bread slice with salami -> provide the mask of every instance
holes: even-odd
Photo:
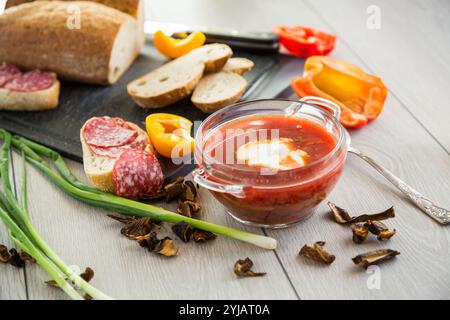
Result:
[[[169,105],[189,96],[193,91],[199,82],[205,72],[215,72],[222,69],[228,59],[232,55],[232,51],[227,45],[221,44],[210,44],[196,49],[181,57],[171,61],[128,84],[127,89],[129,94],[138,105],[144,108],[160,108]]]
[[[0,110],[23,111],[42,111],[57,108],[60,91],[60,83],[57,78],[55,73],[36,70],[23,73],[15,66],[10,64],[2,63],[0,66]]]
[[[90,181],[97,189],[126,197],[135,198],[151,194],[158,191],[162,186],[164,178],[158,161],[155,156],[147,133],[131,122],[127,122],[119,118],[105,117],[93,117],[85,122],[80,131],[80,136],[83,152],[83,163],[85,172]]]
[[[48,70],[57,73],[58,77],[69,80],[99,84],[114,84],[128,68],[139,53],[143,43],[139,34],[137,20],[131,16],[120,11],[95,2],[87,1],[35,1],[7,9],[0,17],[0,61],[11,63],[21,68],[28,69]],[[72,8],[77,8],[76,13]]]

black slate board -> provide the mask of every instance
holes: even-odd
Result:
[[[145,128],[144,122],[147,115],[156,112],[174,113],[185,117],[193,121],[202,121],[208,116],[192,105],[189,98],[162,109],[145,110],[136,105],[127,93],[126,86],[129,82],[159,66],[166,62],[152,47],[148,46],[123,77],[114,86],[102,86],[83,84],[71,82],[62,82],[62,86],[59,106],[55,110],[40,112],[14,112],[4,111],[0,112],[0,127],[45,145],[59,152],[65,157],[82,162],[82,151],[79,139],[79,131],[86,120],[94,116],[106,116],[119,117]],[[245,76],[250,83],[247,92],[255,90],[265,77],[273,70],[279,66],[280,60],[277,55],[235,52],[234,57],[247,57],[256,63],[254,69]],[[166,179],[171,179],[179,175],[185,175],[193,169],[193,164],[177,165],[173,164],[171,160],[160,157],[160,162]]]

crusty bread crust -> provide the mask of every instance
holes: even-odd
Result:
[[[131,23],[135,26],[134,30],[138,30],[136,20],[129,15],[101,4],[85,1],[66,2],[62,1],[36,1],[7,9],[0,18],[0,61],[11,63],[25,69],[33,69],[48,70],[56,72],[60,78],[90,83],[105,84],[114,83],[126,69],[114,74],[110,63],[115,40],[121,28],[126,27],[131,30]],[[68,29],[70,15],[68,10],[72,4],[81,10],[81,29]],[[134,50],[133,59],[139,54],[137,31],[123,39],[130,42],[125,45]],[[128,67],[133,60],[122,62]]]
[[[206,75],[201,80],[195,90],[191,98],[192,103],[205,113],[211,113],[236,102],[241,98],[247,87],[247,81],[241,75],[226,71],[219,71],[221,72]],[[213,99],[205,99],[204,97],[206,92],[210,91],[209,85],[216,84],[213,90],[217,90],[217,87],[221,85],[224,77],[230,78],[237,84],[237,88],[229,93],[229,95],[222,97],[217,97]]]
[[[53,109],[55,109],[58,105],[60,90],[60,83],[57,79],[55,74],[53,74],[54,78],[54,83],[50,88],[43,90],[28,92],[21,92],[9,90],[10,89],[0,88],[0,110],[21,111],[43,111]]]
[[[83,162],[84,170],[86,175],[96,189],[106,192],[114,193],[115,191],[113,180],[113,169],[116,159],[108,157],[95,155],[89,146],[86,142],[84,138],[83,133],[85,126],[84,124],[80,131],[80,140],[82,145],[83,155]],[[146,132],[136,125],[130,122],[126,123],[139,132],[139,134],[144,134],[147,139],[147,145],[146,150],[154,154],[154,151]],[[104,170],[100,170],[92,166],[93,163],[104,163]]]

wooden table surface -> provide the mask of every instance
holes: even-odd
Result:
[[[403,196],[366,164],[350,155],[342,178],[330,196],[330,200],[356,213],[376,212],[395,205],[397,217],[387,223],[399,232],[393,239],[383,244],[373,240],[359,246],[352,243],[350,230],[329,220],[326,204],[321,204],[312,218],[291,228],[277,231],[245,228],[227,215],[223,207],[204,190],[199,192],[204,208],[204,218],[210,221],[271,236],[280,241],[277,251],[268,251],[223,237],[204,245],[176,243],[180,246],[179,256],[169,259],[147,253],[119,233],[120,225],[104,216],[107,212],[86,205],[67,196],[31,167],[29,173],[30,215],[35,225],[42,235],[70,266],[91,266],[97,272],[92,284],[115,298],[126,299],[316,299],[450,298],[450,228],[438,225],[405,200]],[[150,16],[155,20],[234,27],[251,30],[268,30],[275,24],[301,24],[314,26],[338,34],[338,43],[332,56],[352,62],[381,77],[389,88],[389,96],[380,118],[361,130],[352,132],[353,143],[372,156],[403,179],[444,207],[450,208],[450,106],[450,35],[450,2],[446,0],[419,1],[413,0],[390,1],[386,0],[244,1],[234,0],[152,1],[148,4]],[[66,299],[65,295],[57,289],[47,287],[43,282],[50,277],[34,264],[22,270],[0,264],[0,299]],[[369,273],[355,266],[350,259],[355,255],[376,248],[391,248],[402,252],[398,258]],[[327,249],[338,257],[332,266],[322,267],[298,257],[298,251],[304,244],[327,240]],[[235,260],[249,256],[255,263],[255,270],[268,272],[266,277],[239,279],[231,271]],[[302,73],[300,65],[280,71],[280,76],[261,91],[261,97],[270,97],[288,84],[289,79]],[[375,4],[381,11],[381,29],[367,29],[368,8]],[[14,156],[13,166],[16,184],[20,185],[20,160]],[[83,178],[82,165],[70,162],[70,166],[79,177]],[[4,228],[0,225],[0,243],[10,244]]]

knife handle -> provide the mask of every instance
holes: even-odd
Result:
[[[229,29],[211,28],[206,28],[203,30],[196,30],[205,33],[207,43],[224,43],[235,49],[254,52],[277,53],[279,49],[279,37],[270,32],[248,32]],[[180,32],[173,34],[173,37],[178,38],[183,38],[190,34],[192,31],[185,32]]]

